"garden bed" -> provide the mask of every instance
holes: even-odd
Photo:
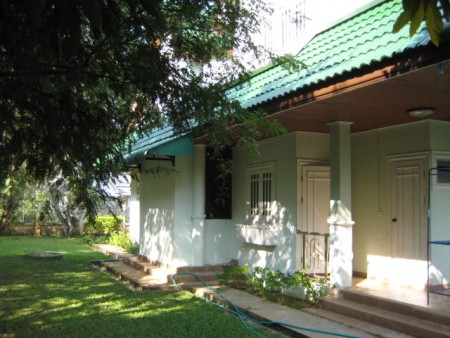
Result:
[[[313,306],[324,296],[328,293],[329,288],[325,279],[318,277],[309,275],[304,271],[297,271],[293,273],[283,273],[277,270],[273,271],[267,268],[256,267],[251,273],[247,265],[242,266],[230,265],[225,268],[223,273],[218,274],[220,284],[246,292],[276,303],[298,309]]]

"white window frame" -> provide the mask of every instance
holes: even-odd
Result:
[[[254,222],[270,220],[274,215],[275,211],[274,203],[276,199],[276,179],[275,163],[267,163],[257,166],[249,166],[247,169],[247,207],[247,219]]]
[[[450,152],[433,151],[432,154],[432,161],[431,168],[436,168],[444,163],[445,163],[445,166],[448,162],[450,165]],[[449,191],[450,189],[450,183],[448,179],[446,178],[442,180],[439,180],[439,178],[436,174],[438,173],[435,169],[432,173],[433,174],[431,178],[432,189],[435,190],[440,190]]]

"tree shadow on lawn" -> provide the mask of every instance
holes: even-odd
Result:
[[[145,337],[153,336],[164,337],[247,337],[249,333],[236,318],[225,316],[223,312],[193,297],[192,293],[184,292],[162,291],[140,292],[134,291],[118,283],[108,275],[93,268],[88,260],[103,257],[86,247],[77,245],[73,248],[67,248],[63,260],[34,260],[25,257],[23,252],[33,248],[18,248],[0,256],[0,335],[5,334],[17,337]],[[54,247],[48,247],[48,251],[55,251]],[[0,237],[0,246],[4,241]],[[84,252],[73,252],[79,249]]]

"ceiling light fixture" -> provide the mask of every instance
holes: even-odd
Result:
[[[424,108],[417,108],[411,109],[407,111],[408,115],[409,115],[416,118],[422,118],[430,115],[434,113],[435,112],[435,108],[428,107]]]

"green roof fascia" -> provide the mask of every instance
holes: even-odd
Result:
[[[256,70],[252,78],[228,90],[227,94],[230,99],[239,101],[244,108],[252,108],[274,99],[279,98],[294,92],[358,70],[366,66],[371,66],[409,50],[429,45],[430,39],[424,23],[412,38],[409,35],[409,26],[405,27],[398,33],[392,33],[393,26],[402,11],[402,0],[371,2],[372,7],[360,9],[357,15],[344,20],[314,36],[295,57],[307,66],[296,71],[291,71],[281,66],[265,67],[261,70]]]
[[[147,151],[147,155],[151,154],[152,155],[160,155],[164,156],[168,155],[192,157],[194,153],[194,146],[193,141],[190,135],[185,135],[178,138],[151,149]]]
[[[128,166],[139,165],[150,155],[171,156],[185,156],[189,157],[193,156],[193,144],[192,137],[187,133],[181,135],[176,133],[172,127],[168,126],[163,128],[159,128],[150,132],[136,140],[129,153],[125,154],[125,161]]]

